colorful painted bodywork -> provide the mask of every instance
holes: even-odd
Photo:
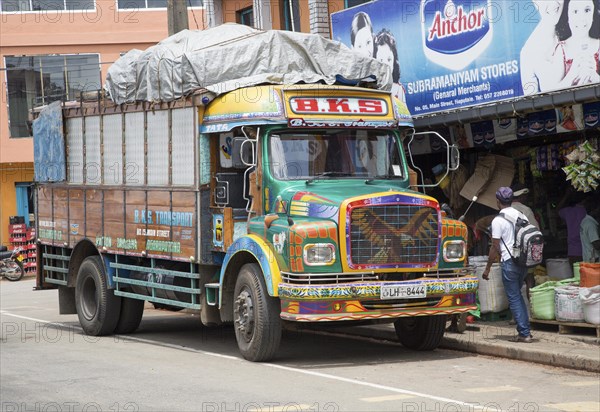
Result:
[[[478,279],[473,275],[459,278],[447,279],[422,278],[403,282],[388,282],[328,285],[304,286],[280,284],[279,289],[279,294],[282,304],[281,317],[286,320],[304,322],[334,321],[343,320],[362,320],[463,313],[476,308],[475,293],[478,287]],[[401,303],[380,300],[381,289],[382,285],[391,286],[425,286],[427,291],[427,301],[434,303],[427,305],[422,301],[412,301],[406,299]]]
[[[315,181],[287,181],[274,179],[268,167],[263,168],[263,203],[265,213],[271,213],[267,223],[266,216],[253,217],[248,222],[248,234],[235,241],[225,255],[220,281],[223,286],[229,262],[239,253],[249,253],[257,260],[264,274],[269,295],[279,297],[281,304],[281,317],[286,320],[311,322],[322,321],[375,319],[459,313],[474,309],[477,278],[463,268],[464,260],[446,262],[442,255],[446,241],[466,241],[466,226],[461,222],[442,218],[438,202],[434,198],[408,190],[408,166],[403,161],[399,178],[391,180],[336,179]],[[397,127],[413,127],[407,108],[388,94],[364,89],[311,85],[291,86],[262,86],[236,91],[214,101],[206,109],[200,128],[201,133],[229,131],[238,126],[260,125],[261,151],[265,157],[269,152],[269,135],[283,129],[304,128],[382,128],[397,135]],[[383,235],[382,248],[402,245],[427,233],[430,256],[415,262],[405,255],[399,262],[379,260],[375,263],[352,263],[351,222],[377,206],[408,208],[411,220],[386,232],[386,221],[378,221],[378,212],[371,213],[365,221],[374,222],[377,230],[370,231],[368,225],[358,228],[374,248],[379,247],[378,238]],[[382,290],[396,286],[421,288],[424,298],[392,300],[382,299]],[[333,250],[334,262],[319,265],[307,264],[305,250],[315,245]]]
[[[476,308],[475,296],[478,286],[477,278],[464,269],[464,258],[455,262],[446,262],[443,258],[443,245],[449,241],[466,241],[467,229],[465,224],[457,220],[441,218],[437,202],[431,197],[412,192],[379,192],[344,199],[331,190],[324,190],[328,197],[305,191],[295,193],[283,204],[293,220],[293,226],[289,224],[284,214],[267,228],[264,223],[264,217],[252,219],[249,228],[250,232],[264,240],[281,263],[280,270],[282,282],[272,286],[281,301],[281,318],[292,321],[311,322],[341,320],[361,320],[462,313]],[[350,252],[346,238],[339,235],[349,233],[348,216],[353,207],[390,204],[388,203],[403,203],[432,208],[436,211],[439,239],[437,243],[438,255],[433,263],[425,265],[408,263],[402,267],[388,265],[351,267],[348,258]],[[415,279],[396,281],[373,280],[318,284],[318,275],[324,274],[351,274],[364,272],[383,275],[423,273]],[[305,264],[302,253],[306,245],[315,244],[333,244],[336,249],[336,261],[334,265],[310,267]],[[380,299],[382,286],[425,287],[426,299],[405,299],[400,303]],[[314,284],[302,284],[286,282],[286,276],[302,279],[302,273],[317,280]],[[437,275],[437,270],[445,270],[442,276]]]
[[[285,124],[291,127],[353,127],[384,128],[413,127],[413,121],[406,105],[386,92],[354,87],[313,85],[270,85],[242,88],[223,95],[213,101],[203,110],[199,112],[201,120],[199,133],[208,133],[225,132],[241,126]],[[299,111],[294,99],[308,99],[319,104],[327,104],[333,110],[309,110]],[[355,107],[355,100],[363,99],[366,103],[380,101],[381,107],[385,107],[385,113],[376,110],[374,105],[365,106],[363,112],[360,105]]]
[[[270,296],[278,296],[278,290],[276,286],[281,283],[281,276],[280,267],[283,263],[280,256],[274,251],[273,246],[262,238],[253,234],[249,234],[238,239],[229,247],[224,259],[221,269],[220,276],[220,284],[223,285],[227,266],[231,259],[239,253],[248,253],[253,256],[260,266],[265,279],[266,287]],[[221,286],[220,291],[219,302],[221,302],[223,288]]]

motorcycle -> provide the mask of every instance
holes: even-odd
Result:
[[[4,277],[10,281],[18,281],[25,275],[23,263],[24,257],[23,253],[24,249],[20,247],[17,247],[13,250],[9,252],[5,246],[0,246],[0,277]]]

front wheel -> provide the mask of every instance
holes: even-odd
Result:
[[[10,260],[2,270],[4,276],[7,280],[12,281],[17,281],[21,279],[24,275],[24,268],[22,262]]]
[[[276,352],[280,344],[282,331],[282,322],[280,316],[280,305],[277,299],[269,296],[264,281],[261,269],[257,264],[246,264],[240,269],[234,292],[233,316],[235,333],[238,346],[243,357],[248,360],[257,362],[270,360]]]
[[[107,281],[102,262],[99,256],[92,256],[85,259],[79,269],[77,277],[75,293],[76,307],[79,320],[84,332],[88,335],[95,336],[100,336],[113,333],[119,321],[121,306],[121,301],[120,297],[114,295],[114,291],[107,288]]]
[[[435,316],[426,316],[401,318],[395,321],[394,325],[397,336],[402,345],[410,349],[422,351],[426,351],[433,350],[438,347],[443,337],[446,325],[446,315],[437,315]]]

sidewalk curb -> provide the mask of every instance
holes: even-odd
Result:
[[[514,343],[495,338],[494,339],[478,338],[472,335],[468,331],[463,334],[457,335],[446,333],[438,348],[522,361],[589,372],[600,373],[600,355],[597,359],[581,355],[568,350],[562,353],[541,348],[535,348],[536,340],[532,343]],[[393,326],[379,325],[372,326],[361,326],[335,329],[335,332],[341,334],[394,342],[398,342]],[[554,344],[563,351],[570,346],[546,340],[538,340],[539,343]],[[573,350],[577,351],[577,346],[573,346]],[[600,354],[600,346],[598,350]]]
[[[515,343],[514,346],[508,346],[491,344],[484,341],[472,342],[464,342],[449,336],[445,336],[439,348],[449,349],[479,354],[548,365],[553,366],[579,370],[583,370],[596,373],[600,373],[600,360],[587,357],[576,354],[566,354],[553,352],[529,347],[524,349],[523,345],[535,345],[535,342],[531,343]]]

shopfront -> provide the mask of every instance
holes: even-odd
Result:
[[[570,165],[566,156],[586,141],[593,152],[598,152],[600,132],[600,65],[598,54],[600,47],[600,12],[596,1],[490,1],[444,0],[402,1],[379,0],[331,14],[332,37],[355,49],[389,64],[393,72],[395,95],[406,103],[414,117],[417,130],[436,130],[461,148],[461,169],[450,176],[437,187],[425,190],[451,205],[457,216],[465,215],[465,220],[472,229],[471,255],[487,254],[489,240],[481,230],[481,218],[496,214],[494,193],[498,186],[526,187],[529,192],[524,201],[533,209],[546,239],[545,258],[567,257],[567,230],[565,222],[558,216],[559,209],[573,202],[593,198],[600,199],[598,179],[587,173],[584,179],[567,179],[568,169],[580,166],[583,160]],[[422,139],[411,142],[411,151],[425,181],[434,181],[436,166],[446,161],[436,140]],[[364,37],[373,41],[361,43]],[[470,206],[474,195],[478,199]]]

